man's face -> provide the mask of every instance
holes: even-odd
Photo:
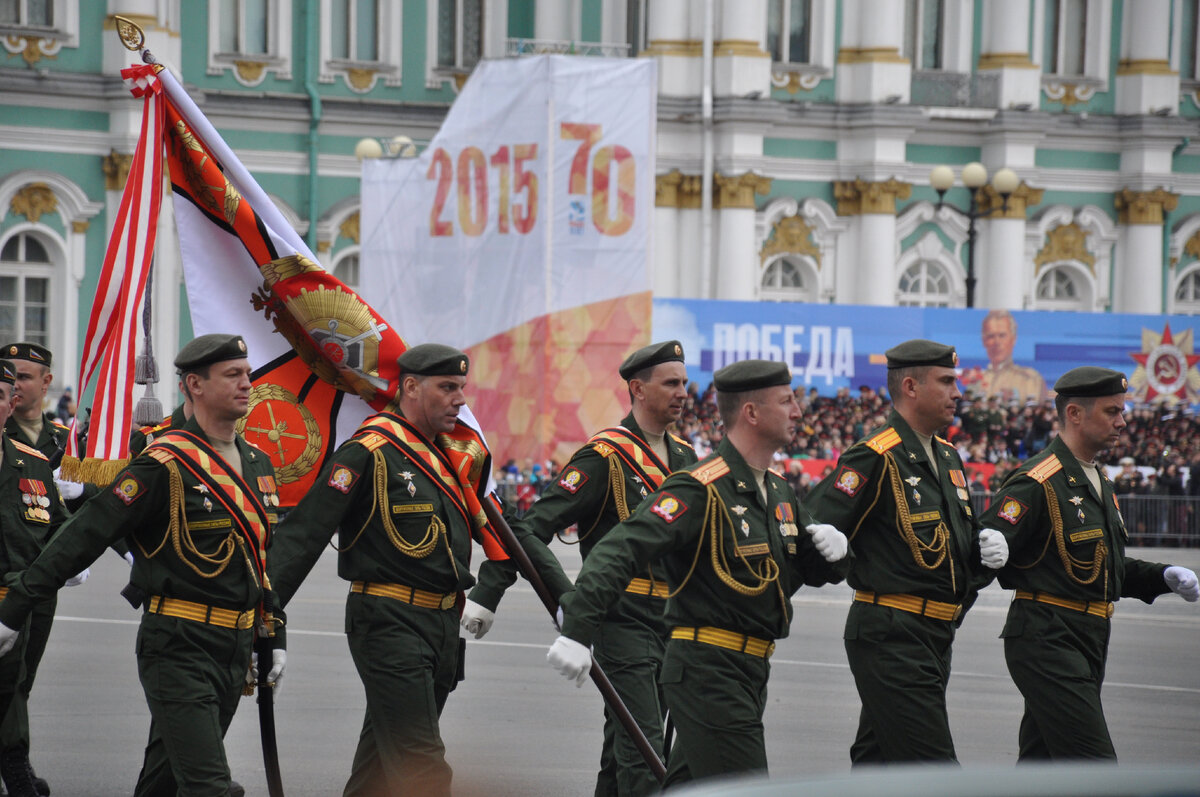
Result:
[[[251,368],[247,359],[243,358],[213,363],[209,368],[208,377],[197,374],[188,374],[184,377],[195,405],[202,406],[211,416],[220,420],[235,421],[245,416],[248,410],[250,393],[252,388]]]
[[[1079,434],[1083,443],[1097,452],[1110,448],[1119,442],[1121,431],[1125,428],[1124,409],[1125,396],[1121,394],[1110,396],[1098,397],[1089,408],[1080,407]]]
[[[757,430],[764,440],[768,441],[777,449],[789,444],[794,438],[801,415],[800,407],[790,386],[781,385],[763,389],[761,399],[755,403],[758,419]]]
[[[989,361],[993,364],[1000,364],[1011,359],[1015,341],[1015,336],[1009,322],[1004,319],[986,319],[983,325],[982,334],[982,341],[988,355]]]
[[[13,360],[12,362],[17,374],[16,382],[14,388],[14,404],[13,409],[17,411],[27,411],[31,409],[41,410],[48,388],[52,380],[52,372],[44,365],[26,360]]]
[[[684,364],[680,362],[667,362],[654,366],[648,381],[634,380],[640,384],[640,391],[637,386],[633,387],[634,395],[641,399],[643,407],[657,424],[664,427],[679,420],[687,397],[687,385],[688,381]]]
[[[448,375],[422,377],[406,377],[404,415],[424,432],[432,435],[453,432],[460,408],[466,403],[464,392],[467,377]]]
[[[14,400],[14,392],[12,386],[5,382],[0,382],[0,430],[5,425],[12,412]]]
[[[961,396],[958,386],[955,369],[949,367],[933,366],[927,369],[923,379],[914,381],[915,396],[913,402],[913,410],[920,423],[929,429],[941,429],[949,425],[954,419],[958,400]]]

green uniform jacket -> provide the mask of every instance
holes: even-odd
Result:
[[[1167,565],[1125,557],[1127,534],[1110,479],[1100,469],[1101,495],[1097,497],[1077,460],[1060,437],[1055,439],[1042,452],[1023,463],[1006,481],[983,516],[984,525],[1001,531],[1008,541],[1010,553],[1007,565],[999,573],[1000,584],[1006,589],[1038,591],[1065,598],[1086,601],[1115,601],[1122,597],[1135,597],[1148,603],[1169,591],[1162,574]],[[1105,552],[1101,562],[1096,561],[1100,550]]]
[[[528,551],[537,551],[537,545],[527,538],[534,537],[543,545],[548,545],[556,534],[577,523],[582,556],[586,560],[593,548],[620,520],[617,501],[612,491],[610,458],[597,450],[597,443],[590,442],[575,452],[554,482],[524,516],[512,524],[514,532]],[[516,567],[511,561],[485,561],[479,568],[479,582],[469,597],[494,612],[505,590],[516,580]],[[631,513],[652,490],[614,454],[613,458],[620,469],[626,509]],[[673,472],[697,461],[694,449],[682,439],[668,434],[665,441],[668,455],[667,470]],[[542,574],[556,600],[571,587],[571,583],[555,560],[551,572]],[[620,425],[644,441],[645,436],[630,412]],[[642,576],[651,577],[648,569]]]
[[[767,501],[765,505],[748,464],[729,440],[723,440],[714,454],[669,476],[662,488],[643,501],[630,519],[611,530],[590,552],[572,591],[563,598],[565,618],[563,634],[589,645],[609,606],[621,596],[628,582],[651,562],[662,560],[654,575],[667,581],[674,595],[667,601],[665,618],[668,628],[710,626],[769,640],[787,637],[792,611],[788,598],[802,586],[839,582],[843,578],[841,563],[828,564],[815,549],[808,534],[796,530],[810,521],[787,482],[773,473],[767,472]],[[760,577],[777,575],[777,580],[764,582]],[[719,519],[716,535],[710,515]],[[729,471],[716,477],[726,465]]]
[[[978,522],[973,516],[962,462],[955,448],[935,436],[931,445],[937,461],[937,474],[932,471],[920,440],[906,421],[894,410],[889,416],[888,423],[842,453],[834,473],[816,486],[805,502],[809,510],[820,522],[832,524],[848,536],[854,560],[846,579],[852,588],[884,594],[901,593],[949,603],[962,603],[972,599],[979,581],[988,577],[982,569],[977,536]]]
[[[155,438],[166,431],[183,427],[188,422],[183,410],[183,405],[179,404],[170,416],[158,424],[135,429],[131,434],[129,442],[130,456],[135,456],[153,442]]]
[[[55,416],[48,413],[43,413],[43,423],[41,431],[36,441],[28,440],[14,417],[10,416],[5,426],[5,433],[12,438],[26,443],[39,450],[48,460],[58,452],[65,450],[70,432],[69,427],[63,425]]]
[[[130,581],[147,595],[181,599],[239,611],[253,609],[265,598],[259,580],[234,531],[233,520],[220,503],[199,490],[200,483],[187,469],[179,466],[186,523],[177,530],[178,540],[171,539],[169,474],[166,466],[145,454],[134,459],[118,477],[69,519],[15,584],[0,606],[0,621],[12,628],[18,627],[36,602],[50,598],[65,581],[88,566],[114,541],[128,534],[138,550]],[[238,437],[236,443],[241,456],[242,477],[252,490],[261,489],[260,476],[274,478],[274,470],[267,456]],[[194,418],[182,428],[207,440]],[[206,561],[200,557],[216,557],[216,561]],[[283,644],[281,627],[277,644]]]
[[[15,582],[19,572],[29,567],[41,551],[46,542],[66,519],[66,513],[54,484],[53,476],[46,457],[19,448],[6,432],[3,436],[3,462],[0,466],[0,585],[8,586]]]
[[[334,534],[340,527],[338,573],[345,580],[399,584],[427,591],[447,594],[468,588],[475,582],[469,571],[471,536],[467,522],[449,497],[397,447],[387,442],[372,452],[367,438],[374,433],[362,429],[339,447],[308,493],[280,524],[268,568],[270,582],[284,605],[290,600]],[[418,559],[398,547],[384,522],[376,483],[383,483],[382,509],[402,544],[411,546],[431,538],[437,518],[446,530],[429,553]],[[382,459],[377,470],[376,454]]]

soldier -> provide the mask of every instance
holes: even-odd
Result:
[[[53,380],[51,351],[41,345],[24,342],[7,345],[2,351],[15,371],[17,379],[12,387],[13,408],[3,429],[10,440],[20,442],[38,451],[45,459],[57,462],[68,444],[69,429],[43,408],[48,389]],[[0,760],[23,759],[23,765],[10,764],[10,768],[15,767],[33,771],[29,762],[30,738],[28,703],[39,666],[51,633],[57,602],[56,595],[36,605],[31,614],[24,644],[24,673],[16,694],[0,725]],[[90,572],[86,569],[67,581],[67,586],[76,586],[86,580]],[[39,794],[49,795],[48,782],[32,774]],[[69,501],[79,498],[80,493],[65,493],[61,496]],[[48,537],[48,527],[40,526],[41,531]]]
[[[340,526],[339,574],[351,583],[346,609],[347,640],[366,693],[367,710],[345,795],[449,795],[452,775],[439,730],[439,718],[448,696],[461,678],[463,641],[458,632],[457,593],[474,585],[468,566],[476,513],[438,436],[455,431],[469,364],[466,354],[448,346],[424,343],[406,350],[398,359],[401,383],[398,397],[388,409],[367,419],[351,439],[338,448],[311,490],[281,524],[269,574],[285,606]]]
[[[113,483],[76,512],[21,576],[9,579],[9,592],[0,606],[0,653],[13,644],[32,607],[55,591],[68,576],[96,559],[112,541],[129,534],[138,551],[131,579],[148,597],[137,640],[138,670],[152,718],[149,739],[135,792],[138,797],[181,794],[227,795],[231,778],[222,740],[237,707],[250,666],[257,613],[262,633],[273,633],[272,602],[263,567],[278,498],[270,458],[241,439],[234,428],[248,408],[251,383],[245,343],[238,335],[203,335],[184,346],[175,361],[196,414],[181,428],[160,437],[124,469]],[[287,662],[280,627],[268,679],[277,683]]]
[[[17,440],[5,427],[11,411],[16,369],[9,360],[0,361],[0,465],[0,585],[7,585],[12,575],[29,566],[65,518],[65,509],[53,484],[53,477],[48,460],[40,451]],[[0,773],[11,797],[32,797],[42,793],[28,759],[28,714],[23,710],[31,679],[22,677],[22,668],[28,668],[30,660],[26,648],[30,643],[32,618],[22,625],[21,643],[0,658],[0,715],[8,717],[18,715],[25,721],[24,747],[14,742],[6,744],[0,756]],[[44,636],[36,641],[41,646],[34,661],[34,668],[45,645]],[[8,592],[7,586],[0,586],[0,599]]]
[[[792,440],[801,414],[790,385],[791,373],[784,363],[752,360],[733,364],[714,374],[719,412],[727,433],[714,454],[673,474],[625,520],[593,547],[571,592],[563,597],[564,630],[550,649],[547,660],[565,676],[581,682],[591,667],[589,646],[598,640],[612,606],[624,597],[631,579],[645,572],[651,562],[660,562],[653,573],[668,584],[664,621],[670,630],[660,680],[677,736],[670,753],[666,785],[736,773],[767,771],[763,723],[769,663],[775,640],[787,636],[792,613],[789,597],[802,586],[840,582],[847,540],[832,526],[809,523],[807,535],[798,534],[804,513],[787,481],[768,470],[775,452]]]
[[[1151,603],[1159,595],[1173,591],[1191,603],[1200,598],[1196,575],[1187,568],[1137,560],[1125,555],[1127,533],[1111,481],[1095,463],[1096,455],[1116,444],[1124,427],[1124,404],[1128,383],[1122,373],[1098,367],[1080,367],[1067,372],[1054,385],[1061,434],[1041,453],[1026,461],[1006,482],[983,517],[1003,530],[1011,552],[1009,564],[998,572],[1001,586],[1015,591],[1003,633],[1007,666],[1026,703],[1019,730],[1019,760],[1056,759],[1117,759],[1100,703],[1114,602],[1127,596]]]
[[[986,315],[982,324],[982,341],[989,359],[989,365],[982,375],[980,387],[984,396],[1010,398],[1040,402],[1046,397],[1045,380],[1035,369],[1016,365],[1012,359],[1016,339],[1017,323],[1009,310],[995,309]]]
[[[842,453],[834,473],[815,488],[807,502],[811,513],[847,531],[854,556],[846,581],[856,590],[847,618],[844,636],[848,659],[862,703],[859,728],[850,752],[853,764],[956,760],[946,710],[945,696],[950,670],[952,640],[964,611],[975,598],[981,563],[992,569],[1002,565],[1006,554],[1003,534],[980,528],[972,511],[964,467],[955,447],[934,434],[952,421],[959,393],[956,376],[957,354],[952,347],[925,340],[911,340],[887,351],[888,389],[895,405],[885,425]]]
[[[544,546],[558,533],[576,524],[584,559],[611,528],[628,517],[649,493],[659,488],[668,474],[697,461],[692,445],[666,430],[680,418],[688,392],[682,345],[675,340],[649,345],[632,353],[619,367],[619,374],[628,385],[632,411],[617,426],[600,431],[572,456],[553,484],[522,519],[511,524],[524,547],[531,548],[526,535],[534,535]],[[597,660],[655,751],[662,757],[664,712],[658,681],[667,634],[662,615],[667,587],[654,573],[656,567],[647,567],[633,578],[605,618],[595,638],[594,652]],[[638,748],[615,717],[606,708],[601,763],[595,795],[641,795],[657,792],[660,786]],[[463,615],[462,626],[478,640],[491,628],[497,603],[516,575],[510,562],[484,562]],[[565,589],[552,589],[557,600]]]

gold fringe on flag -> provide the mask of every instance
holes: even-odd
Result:
[[[129,459],[108,460],[97,458],[86,458],[82,459],[66,456],[61,461],[61,478],[66,481],[79,482],[101,486],[106,486],[112,482],[128,464]]]

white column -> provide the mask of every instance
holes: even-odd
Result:
[[[701,34],[702,3],[691,4],[686,0],[649,0],[647,12],[647,54],[658,60],[659,94],[674,96],[688,96],[699,95],[701,91]]]
[[[866,213],[857,218],[859,267],[854,277],[856,284],[854,303],[860,304],[890,306],[895,304],[896,287],[896,272],[895,214]]]
[[[1153,113],[1165,108],[1172,115],[1177,114],[1179,87],[1179,74],[1173,71],[1167,58],[1170,51],[1171,13],[1171,0],[1140,0],[1135,4],[1126,4],[1125,22],[1121,32],[1121,59],[1117,67],[1115,113],[1124,115]]]
[[[977,230],[986,229],[986,236],[980,237],[981,244],[986,238],[986,244],[981,246],[976,258],[976,275],[978,279],[975,300],[975,307],[1017,310],[1023,309],[1024,294],[1031,279],[1024,258],[1025,222],[1023,218],[994,218],[977,222]]]
[[[838,54],[836,98],[838,102],[881,102],[887,100],[906,104],[910,96],[911,63],[900,54],[904,36],[905,0],[845,0],[843,18],[842,43]]]
[[[982,74],[996,74],[999,81],[997,108],[1005,108],[1026,104],[1037,109],[1039,99],[1041,71],[1030,58],[1030,3],[1026,0],[984,0],[983,19],[983,43],[977,69]]]
[[[763,46],[767,23],[767,0],[737,0],[737,2],[726,2],[720,5],[715,34],[714,59],[714,94],[718,96],[744,96],[756,91],[764,95],[769,94],[771,59]]]
[[[550,3],[544,0],[535,4],[535,27],[534,38],[540,40],[563,41],[578,40],[580,11],[579,0],[558,0]]]
[[[758,296],[758,271],[754,248],[754,208],[722,207],[718,213],[716,257],[716,290],[713,298],[723,300],[755,300]]]
[[[1118,212],[1118,254],[1112,290],[1113,310],[1119,312],[1156,314],[1166,311],[1163,300],[1163,232],[1164,210],[1172,210],[1177,206],[1178,196],[1160,188],[1151,191],[1119,190],[1114,201]]]

